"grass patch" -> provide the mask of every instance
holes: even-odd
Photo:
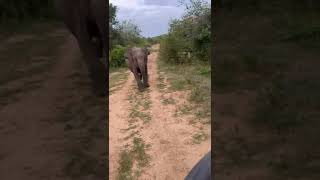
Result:
[[[208,139],[208,135],[201,131],[202,132],[199,132],[195,134],[192,136],[193,142],[193,143],[198,144],[199,144],[204,141]]]
[[[151,105],[151,101],[147,100],[146,100],[144,101],[143,101],[142,105],[145,110],[146,110],[150,109]]]
[[[117,180],[133,180],[132,172],[133,162],[133,157],[132,157],[130,152],[126,151],[122,151],[120,154],[119,167],[118,171],[118,175]]]
[[[191,91],[189,95],[188,100],[191,104],[196,105],[199,109],[203,109],[206,115],[202,113],[197,116],[199,118],[206,118],[208,117],[207,113],[211,111],[211,65],[201,62],[197,62],[186,64],[177,65],[169,64],[158,60],[158,66],[160,71],[165,73],[168,77],[168,81],[170,84],[169,90],[174,91],[187,91],[185,90]],[[185,114],[189,114],[190,112],[195,113],[192,109],[184,106],[179,107],[175,115],[176,116]],[[164,100],[164,104],[170,104],[175,102],[168,100]]]
[[[134,126],[131,126],[125,129],[121,129],[122,132],[129,131],[137,128],[139,126],[135,125],[132,125]]]
[[[142,169],[148,165],[149,165],[150,160],[150,156],[145,152],[150,148],[150,145],[146,145],[144,141],[140,138],[134,137],[134,138],[132,142],[132,146],[130,149],[122,151],[120,155],[120,158],[118,172],[117,180],[130,180],[137,179],[141,175]]]
[[[135,131],[131,132],[128,136],[124,137],[124,140],[127,140],[133,137],[138,134],[139,134],[139,131]]]
[[[200,108],[202,109],[197,109],[195,112],[195,116],[197,119],[201,119],[199,120],[204,123],[209,123],[210,125],[211,117],[210,119],[211,115],[211,109],[207,108]],[[204,120],[206,121],[201,121]]]
[[[149,122],[152,119],[150,113],[147,111],[149,110],[151,106],[151,102],[149,99],[149,94],[145,92],[146,93],[142,93],[138,92],[138,93],[129,95],[128,99],[132,107],[129,114],[130,121],[134,123],[137,120],[141,120],[145,123]]]
[[[140,111],[136,109],[131,109],[131,111],[129,115],[130,118],[133,119],[137,119],[137,118],[141,120],[145,123],[149,122],[150,120],[151,122],[151,116],[147,113]]]
[[[146,145],[142,138],[138,138],[136,136],[133,140],[133,149],[132,151],[135,156],[136,159],[138,163],[139,168],[140,167],[144,167],[148,165],[150,158],[150,157],[151,156],[147,155],[146,150],[150,148],[150,145]]]
[[[172,79],[174,78],[170,79],[171,85],[169,89],[173,91],[179,91],[184,90],[187,83],[187,81],[183,79]]]
[[[193,106],[184,104],[177,107],[179,108],[176,109],[174,114],[172,115],[175,117],[183,116],[192,114],[192,107]]]

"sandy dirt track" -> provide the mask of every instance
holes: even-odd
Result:
[[[150,108],[147,112],[151,115],[151,120],[146,123],[138,123],[136,128],[141,138],[151,147],[146,151],[150,156],[150,163],[143,171],[139,179],[148,180],[174,180],[183,179],[199,159],[210,150],[210,138],[199,144],[192,143],[192,135],[200,129],[197,126],[190,124],[186,117],[175,117],[174,114],[178,105],[186,102],[186,92],[170,92],[160,91],[157,86],[159,74],[157,64],[159,46],[152,46],[155,51],[150,54],[148,58],[149,80],[150,86],[149,90],[143,92],[148,101],[152,104]],[[130,108],[130,102],[128,97],[138,94],[137,87],[131,72],[127,81],[122,86],[122,88],[110,96],[109,107],[110,107],[109,114],[110,119],[109,126],[109,155],[110,159],[109,163],[110,171],[109,179],[115,180],[117,176],[119,156],[120,152],[128,141],[122,139],[130,134],[122,131],[122,129],[127,129],[128,127]],[[170,97],[177,103],[166,105],[162,103],[163,97]],[[209,133],[209,127],[202,127]],[[165,87],[170,85],[165,80]]]

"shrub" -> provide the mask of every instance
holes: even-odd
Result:
[[[173,20],[169,25],[169,32],[167,36],[161,36],[161,43],[160,58],[164,61],[172,63],[177,64],[189,63],[195,61],[199,61],[210,62],[211,56],[211,10],[208,4],[201,0],[190,0],[186,4],[186,12],[182,19],[177,20]]]
[[[124,56],[126,49],[126,48],[119,45],[117,46],[113,49],[111,51],[109,59],[109,63],[110,67],[114,68],[123,67],[125,64],[125,60]]]

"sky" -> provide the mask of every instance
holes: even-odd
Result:
[[[142,36],[147,37],[152,37],[167,33],[170,20],[179,18],[183,15],[184,11],[184,6],[178,6],[180,0],[109,0],[109,3],[116,5],[118,9],[117,16],[117,21],[131,20],[140,27]]]

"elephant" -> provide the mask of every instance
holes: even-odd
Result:
[[[148,82],[148,70],[147,66],[148,56],[150,53],[150,52],[147,48],[131,47],[133,48],[129,48],[125,54],[125,60],[127,64],[129,69],[133,74],[137,83],[139,91],[141,92],[145,88],[151,87],[150,86]]]
[[[108,50],[107,45],[107,5],[105,0],[54,0],[54,4],[57,15],[61,18],[67,28],[73,36],[77,39],[78,45],[84,57],[84,60],[90,76],[93,92],[98,96],[107,96],[108,80],[108,61],[107,56],[103,57],[103,54],[107,55]],[[99,61],[101,57],[104,61]]]

